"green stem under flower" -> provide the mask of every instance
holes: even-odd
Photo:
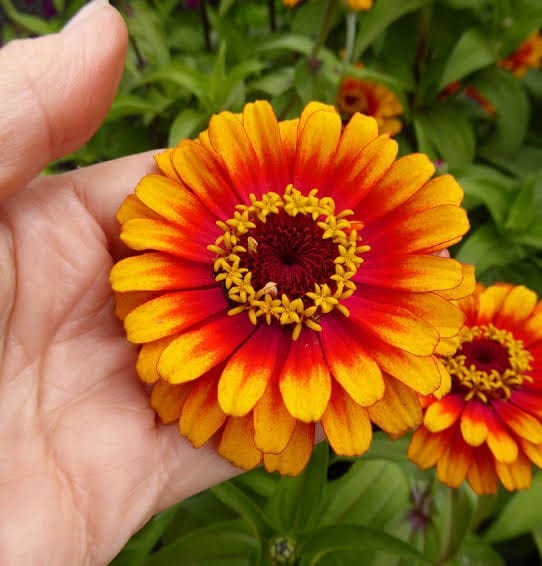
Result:
[[[321,21],[318,36],[314,44],[311,55],[312,58],[316,58],[318,53],[325,43],[331,29],[331,23],[336,6],[338,0],[327,0],[326,5]]]
[[[343,71],[352,61],[352,56],[356,37],[357,23],[357,14],[352,11],[347,14],[346,21],[346,38],[344,54],[343,59]]]

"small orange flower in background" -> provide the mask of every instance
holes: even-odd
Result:
[[[373,0],[346,0],[346,4],[353,10],[358,11],[367,11],[371,9],[373,5]],[[283,0],[283,4],[287,7],[292,7],[298,4],[302,0]]]
[[[499,61],[498,65],[512,72],[516,77],[520,78],[524,76],[530,68],[540,68],[542,61],[542,35],[537,31],[529,36],[526,41],[519,46],[514,52],[504,59]]]
[[[449,390],[449,375],[435,354],[442,340],[457,335],[465,319],[453,300],[473,292],[473,269],[436,253],[459,241],[468,228],[466,214],[459,206],[464,193],[449,174],[432,179],[435,167],[425,155],[415,154],[396,159],[398,144],[387,135],[379,135],[376,120],[356,113],[345,128],[333,106],[309,103],[299,119],[278,122],[268,102],[247,103],[241,115],[224,112],[213,116],[206,132],[156,156],[159,172],[144,177],[118,211],[122,241],[139,254],[119,261],[110,273],[117,300],[117,314],[123,319],[129,341],[141,346],[136,368],[143,382],[154,384],[150,402],[164,423],[178,421],[180,430],[197,448],[217,434],[219,454],[246,470],[263,462],[268,470],[294,475],[303,469],[311,455],[315,425],[319,421],[334,451],[349,456],[363,454],[372,442],[371,420],[392,436],[399,436],[421,422],[420,395]]]
[[[485,113],[493,117],[496,113],[495,107],[482,95],[479,92],[476,88],[471,85],[467,85],[463,88],[460,81],[454,81],[442,90],[438,95],[439,100],[444,100],[458,92],[462,87],[464,95],[478,103]]]
[[[452,379],[451,392],[439,400],[428,397],[423,423],[413,435],[408,454],[423,469],[437,465],[437,473],[441,482],[456,488],[465,478],[479,495],[497,492],[499,479],[507,490],[527,489],[531,481],[531,462],[542,467],[542,302],[537,303],[537,295],[523,286],[499,284],[485,288],[479,284],[473,295],[458,302],[466,317],[465,327],[459,336],[459,346],[456,353],[442,359]]]
[[[372,81],[349,77],[345,77],[340,86],[336,102],[337,109],[344,119],[348,120],[354,113],[359,112],[371,116],[377,121],[381,133],[397,134],[402,128],[402,122],[396,117],[403,113],[403,107],[394,93],[386,87]]]

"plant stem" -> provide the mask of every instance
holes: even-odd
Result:
[[[346,21],[346,40],[343,59],[343,70],[352,62],[352,58],[353,50],[356,36],[357,18],[357,14],[352,11],[347,14]]]
[[[318,53],[325,43],[329,34],[331,27],[331,22],[336,6],[337,0],[327,0],[326,5],[321,21],[319,33],[311,54],[312,58],[316,58]]]
[[[272,32],[272,33],[277,31],[276,14],[275,0],[268,0],[269,25],[270,32]]]
[[[200,0],[200,15],[202,23],[203,30],[205,42],[205,44],[207,51],[211,51],[212,49],[210,33],[210,26],[208,17],[207,13],[207,9],[206,0]]]

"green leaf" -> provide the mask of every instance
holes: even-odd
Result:
[[[157,12],[143,0],[130,0],[131,15],[127,19],[127,23],[130,34],[144,58],[149,61],[152,65],[160,68],[170,63],[170,55],[168,47],[166,35],[163,24]]]
[[[134,535],[131,538],[118,555],[110,562],[109,566],[137,566],[142,565],[146,558],[158,541],[178,511],[178,506],[174,506],[153,517],[143,528]]]
[[[446,562],[446,566],[463,566],[467,565],[480,566],[505,566],[506,564],[502,557],[490,546],[484,543],[474,535],[470,535],[457,554],[454,560]]]
[[[520,491],[513,495],[503,509],[494,522],[483,535],[483,539],[487,542],[493,543],[513,538],[529,532],[534,529],[542,528],[542,506],[537,504],[542,498],[542,473],[539,472],[534,475],[531,486],[528,490]]]
[[[284,50],[288,52],[292,51],[300,54],[309,55],[312,51],[313,45],[313,41],[306,36],[293,34],[281,34],[280,36],[258,42],[254,49],[258,53],[263,53],[276,50]]]
[[[250,528],[252,533],[263,538],[271,531],[270,521],[262,509],[248,496],[231,482],[225,482],[211,488],[212,493],[224,504],[237,512],[247,524]]]
[[[455,45],[445,65],[438,89],[441,90],[455,81],[459,80],[471,73],[487,66],[495,62],[496,58],[496,54],[487,40],[487,33],[475,28],[472,28],[465,31]]]
[[[475,140],[472,126],[467,117],[463,114],[452,104],[441,104],[428,109],[423,114],[420,110],[414,117],[415,131],[421,151],[425,151],[435,158],[442,158],[447,164],[450,169],[458,169],[469,165],[474,158]]]
[[[246,532],[240,524],[233,521],[221,522],[199,529],[179,538],[148,557],[143,566],[251,566],[258,562],[258,557],[261,551],[260,542],[253,535]]]
[[[121,93],[116,96],[108,113],[107,117],[107,121],[111,121],[116,120],[124,116],[143,115],[149,112],[154,113],[160,111],[156,107],[156,105],[147,98],[135,95]]]
[[[207,123],[209,116],[201,111],[188,108],[181,111],[177,116],[170,127],[168,143],[168,147],[174,147],[183,139],[192,137],[198,133],[203,126]]]
[[[273,97],[281,95],[293,86],[294,78],[294,69],[290,67],[287,67],[277,70],[253,81],[249,83],[248,88],[249,92],[260,93]]]
[[[209,102],[209,80],[207,76],[199,73],[185,66],[174,64],[176,65],[167,66],[151,73],[144,78],[144,83],[163,82],[161,81],[171,82],[187,90],[199,99],[201,103]]]
[[[269,504],[269,514],[277,531],[285,533],[292,532],[305,532],[315,527],[321,519],[321,509],[324,491],[326,484],[329,448],[327,443],[323,442],[315,446],[311,459],[304,472],[295,478],[285,477],[281,478]]]
[[[381,551],[389,555],[399,556],[410,560],[412,564],[416,563],[431,564],[429,560],[413,548],[401,540],[383,532],[367,527],[342,524],[318,529],[305,538],[300,548],[300,557],[299,566],[315,566],[319,564],[324,566],[328,563],[327,558],[343,551],[355,551],[362,553]]]
[[[456,176],[458,182],[465,192],[465,196],[470,198],[477,206],[481,203],[485,205],[491,214],[495,223],[500,227],[504,226],[505,220],[510,210],[510,205],[514,197],[514,190],[517,186],[517,181],[510,177],[506,176],[491,168],[480,165],[474,165],[469,167]]]
[[[59,24],[55,21],[48,21],[42,18],[18,12],[11,0],[0,0],[0,5],[9,19],[14,23],[22,27],[33,34],[42,35],[53,33],[59,30]]]
[[[347,523],[382,527],[404,509],[408,502],[409,494],[409,487],[407,477],[395,463],[385,461],[360,459],[356,461],[347,473],[341,478],[329,484],[327,500],[322,511],[321,525],[329,525],[337,523]]]
[[[472,83],[475,89],[494,106],[496,113],[496,126],[495,131],[483,148],[482,155],[499,154],[511,155],[518,151],[527,131],[529,110],[528,99],[520,81],[513,75],[503,69],[494,67],[482,71],[476,76]]]
[[[533,176],[525,181],[523,185],[520,189],[511,205],[504,227],[510,234],[520,234],[525,232],[534,219],[536,214],[536,195],[535,191],[536,181]],[[541,224],[538,221],[537,225]]]
[[[354,47],[352,60],[355,61],[359,60],[362,54],[367,48],[390,24],[398,19],[402,16],[419,8],[432,0],[387,0],[376,2],[370,11],[362,16],[356,43]]]
[[[475,509],[476,508],[477,496],[468,485],[464,484],[454,490],[441,484],[438,484],[435,495],[435,505],[438,515],[438,525],[440,544],[440,561],[444,562],[454,557],[461,546],[464,539],[469,532]]]
[[[461,246],[456,256],[456,260],[466,263],[470,263],[476,265],[477,275],[481,275],[487,270],[494,266],[500,266],[512,263],[521,259],[527,256],[529,252],[524,246],[514,243],[506,239],[499,233],[494,225],[490,224],[485,224],[472,231]]]

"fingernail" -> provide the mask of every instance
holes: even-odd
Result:
[[[66,24],[63,29],[63,31],[71,28],[87,19],[98,10],[103,7],[109,5],[109,0],[92,0],[83,6]]]

